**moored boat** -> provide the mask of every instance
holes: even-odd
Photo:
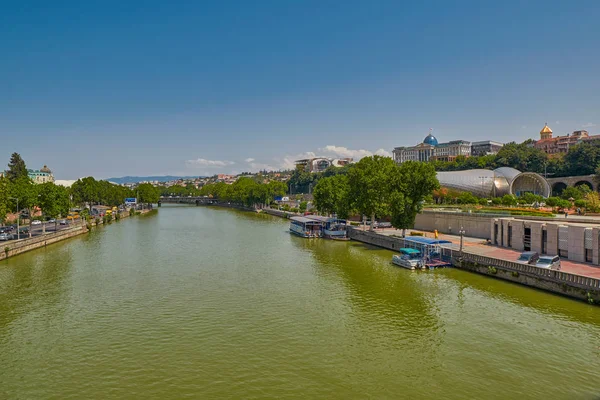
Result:
[[[423,262],[421,254],[418,250],[410,248],[401,248],[399,250],[400,254],[394,255],[392,258],[392,263],[401,267],[406,268],[411,270],[420,269],[424,268],[425,266]]]
[[[299,236],[306,238],[317,238],[322,236],[322,227],[320,222],[315,220],[304,217],[296,216],[290,218],[290,232]]]
[[[313,215],[310,215],[306,218],[312,219],[321,223],[322,227],[323,237],[326,238],[336,240],[349,240],[347,233],[346,221],[335,217],[329,217]]]

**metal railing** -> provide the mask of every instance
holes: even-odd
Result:
[[[532,276],[539,277],[548,278],[560,283],[565,283],[585,289],[592,289],[596,290],[600,289],[600,279],[593,278],[565,272],[538,267],[530,265],[517,263],[512,261],[505,260],[463,252],[462,257],[463,260],[486,266],[496,267]]]

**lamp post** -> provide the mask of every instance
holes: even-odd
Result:
[[[466,232],[465,231],[463,227],[461,227],[459,232],[460,236],[460,254],[461,258],[463,254],[463,237]]]
[[[19,222],[20,216],[18,202],[19,204],[19,199],[14,197],[9,197],[9,199],[16,200],[17,212],[17,237],[18,241],[20,239],[20,235]]]

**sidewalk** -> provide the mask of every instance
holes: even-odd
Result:
[[[510,249],[489,245],[483,239],[463,236],[463,250],[472,253],[488,257],[491,257],[511,261],[515,261],[519,257],[520,252]],[[588,277],[600,279],[600,266],[596,266],[591,264],[576,262],[565,259],[561,259],[561,271]],[[455,251],[460,249],[460,235],[439,234],[438,238],[442,240],[447,240],[452,242],[451,246]],[[375,232],[382,235],[391,236],[401,236],[403,231],[390,228],[378,229]],[[434,234],[431,232],[415,231],[424,233],[425,237],[434,238]],[[407,237],[412,230],[406,230]]]

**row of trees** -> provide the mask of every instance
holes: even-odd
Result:
[[[455,171],[481,168],[486,169],[493,169],[501,167],[511,167],[521,171],[534,172],[558,177],[562,176],[583,175],[594,174],[600,164],[600,141],[595,141],[588,143],[582,143],[569,148],[567,153],[559,157],[549,157],[544,151],[534,148],[532,139],[519,144],[513,142],[505,144],[497,154],[492,155],[469,157],[459,156],[453,161],[448,162],[442,161],[431,161],[437,171]]]
[[[416,215],[420,212],[427,197],[431,195],[432,191],[438,189],[439,185],[433,165],[428,163],[408,162],[398,165],[390,158],[378,156],[364,157],[359,162],[348,167],[347,174],[341,174],[320,178],[313,191],[315,206],[319,212],[329,214],[336,214],[340,217],[345,218],[357,214],[369,216],[373,222],[376,217],[390,217],[392,225],[398,229],[407,229],[413,226]]]
[[[287,186],[284,182],[272,181],[265,183],[259,182],[249,177],[241,177],[230,185],[221,182],[212,184],[207,184],[200,189],[198,194],[202,196],[209,196],[224,201],[228,201],[244,205],[250,207],[260,205],[267,205],[271,203],[275,197],[286,195]]]
[[[56,185],[51,182],[40,184],[34,184],[29,177],[25,162],[18,153],[13,153],[10,160],[7,171],[0,179],[0,220],[5,220],[7,213],[24,213],[30,216],[34,215],[37,210],[41,209],[45,217],[51,218],[55,218],[68,213],[70,202],[69,190],[64,187]]]
[[[137,197],[139,202],[146,203],[158,203],[161,191],[150,184],[140,184],[135,191],[125,187],[89,177],[78,180],[69,188],[49,182],[41,184],[34,184],[30,178],[24,161],[18,153],[12,153],[7,172],[0,179],[0,220],[5,220],[7,213],[26,211],[31,217],[40,208],[45,218],[56,218],[67,215],[69,209],[72,205],[97,204],[116,206],[123,204],[127,197]]]
[[[104,180],[97,180],[92,177],[87,177],[78,180],[71,186],[70,191],[72,194],[74,204],[101,204],[109,206],[117,206],[123,204],[126,198],[137,198],[139,203],[155,203],[159,201],[160,195],[160,190],[152,185],[147,183],[138,185],[134,190],[123,186],[116,185]]]

